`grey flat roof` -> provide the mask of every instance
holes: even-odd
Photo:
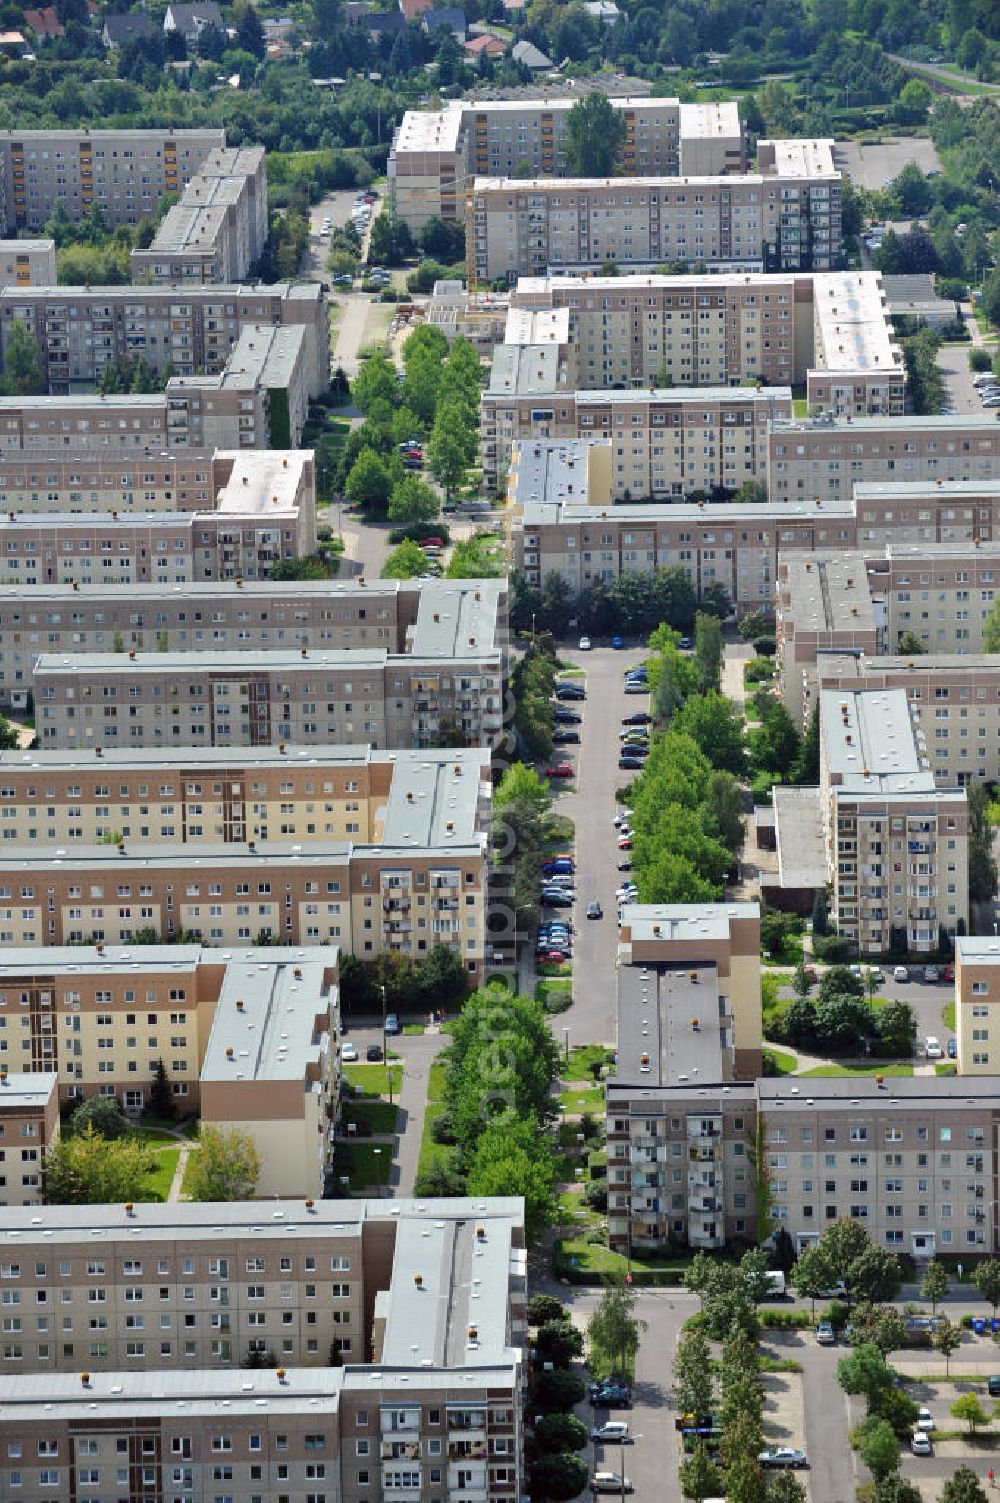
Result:
[[[759,917],[760,907],[756,902],[734,902],[728,903],[692,904],[629,904],[623,908],[622,926],[630,928],[633,940],[684,940],[706,938],[728,940],[732,919]]]
[[[413,1218],[425,1225],[441,1219],[514,1222],[523,1221],[523,1200],[518,1197],[459,1197],[444,1199],[384,1199],[318,1200],[308,1209],[303,1200],[234,1202],[136,1203],[129,1214],[122,1205],[5,1207],[0,1225],[0,1245],[8,1248],[44,1240],[75,1247],[80,1252],[102,1240],[105,1245],[135,1239],[209,1242],[234,1235],[307,1239],[334,1234],[358,1236],[364,1222],[403,1222]]]
[[[979,480],[958,480],[894,482],[855,482],[853,489],[857,502],[883,497],[918,500],[923,497],[930,499],[938,499],[944,496],[973,499],[979,496],[995,497],[1000,494],[1000,480],[994,479]],[[984,421],[989,424],[997,421],[991,415],[984,415]],[[910,419],[892,419],[893,423],[908,423]],[[883,421],[883,431],[891,432],[896,430],[887,430]],[[941,423],[955,419],[939,419]],[[979,415],[973,415],[972,421],[976,421]]]
[[[44,1107],[58,1086],[59,1081],[58,1072],[39,1071],[35,1072],[9,1071],[6,1077],[0,1078],[0,1112]],[[38,970],[37,956],[36,952],[35,974]]]
[[[327,1016],[330,1004],[331,978],[337,962],[337,950],[310,947],[301,958],[289,959],[286,951],[277,961],[247,952],[233,954],[226,971],[200,1073],[201,1081],[231,1082],[240,1080],[305,1081],[307,1071],[329,1047]]]
[[[922,791],[934,787],[934,777],[918,750],[904,689],[820,689],[820,718],[828,771],[842,791],[865,793],[903,793]]]
[[[588,493],[588,452],[595,446],[610,449],[610,437],[567,442],[552,440],[517,440],[514,447],[516,458],[516,502],[522,505],[544,501],[554,505],[571,501],[586,501]]]
[[[884,1085],[879,1088],[874,1075],[852,1077],[849,1081],[838,1077],[780,1078],[762,1078],[757,1081],[758,1099],[763,1110],[778,1112],[785,1106],[797,1110],[817,1104],[823,1112],[833,1109],[848,1113],[863,1108],[866,1112],[873,1106],[883,1107],[888,1118],[897,1107],[911,1108],[925,1102],[929,1110],[987,1106],[1000,1110],[1000,1075],[966,1075],[956,1078],[930,1076],[886,1077]]]
[[[798,419],[774,419],[771,435],[778,437],[795,434],[814,435],[828,433],[841,435],[855,431],[878,433],[887,437],[913,430],[917,432],[961,431],[969,427],[985,430],[995,426],[1000,418],[986,413],[969,413],[946,416],[939,415],[886,417],[880,416],[835,417],[835,416]],[[898,486],[908,482],[896,482]]]
[[[115,1416],[156,1419],[177,1415],[230,1417],[251,1415],[314,1414],[318,1425],[336,1413],[344,1378],[344,1368],[288,1368],[281,1383],[274,1368],[249,1372],[238,1369],[141,1370],[93,1372],[85,1388],[78,1373],[30,1373],[0,1377],[0,1410],[5,1420],[92,1424]]]
[[[275,283],[162,285],[158,284],[119,284],[88,286],[84,285],[20,286],[8,283],[2,288],[4,301],[29,302],[42,299],[55,303],[90,303],[97,299],[140,304],[149,301],[161,302],[165,299],[180,304],[187,302],[201,303],[264,296],[281,300],[304,298],[317,300],[323,296],[321,284],[309,282],[295,283],[279,282]]]
[[[831,631],[855,631],[875,628],[875,614],[870,592],[865,553],[850,552],[830,557],[804,555],[797,551],[785,556],[791,604],[781,610],[795,622],[796,629]]]
[[[416,622],[408,637],[408,650],[417,658],[455,658],[483,652],[497,645],[498,612],[502,595],[506,592],[506,580],[488,579],[479,581],[441,581],[441,588],[420,595]]]
[[[815,787],[796,787],[776,785],[772,791],[780,886],[789,890],[816,889],[824,887],[828,877],[819,789]]]
[[[620,1085],[664,1087],[720,1082],[728,1077],[719,1032],[718,972],[714,963],[684,966],[635,963],[618,967],[618,1062],[615,1082]]]
[[[985,670],[1000,672],[1000,655],[981,652],[966,655],[953,653],[929,653],[910,656],[903,654],[862,658],[862,673],[911,670],[916,674],[920,672],[981,673]],[[864,689],[863,678],[859,688]]]
[[[130,583],[111,585],[99,583],[74,585],[45,582],[33,587],[3,586],[1,601],[20,600],[43,608],[50,602],[77,604],[82,600],[122,599],[135,606],[152,605],[173,597],[192,602],[195,606],[222,598],[237,602],[243,599],[268,602],[277,597],[291,606],[301,599],[332,600],[350,598],[382,604],[388,599],[414,593],[414,581],[374,581],[369,586],[356,579],[331,579],[288,582],[270,580],[204,581]],[[429,586],[437,586],[444,581],[420,581],[421,592]],[[26,520],[34,514],[24,513]]]
[[[0,869],[43,872],[51,869],[92,870],[97,866],[120,871],[155,868],[175,870],[180,867],[190,875],[202,877],[221,867],[294,866],[325,868],[337,860],[344,862],[367,855],[377,858],[429,854],[446,866],[450,860],[481,854],[480,839],[469,839],[446,849],[329,841],[299,845],[275,842],[257,842],[252,852],[247,845],[200,843],[196,846],[139,841],[134,852],[126,845],[120,848],[106,844],[48,848],[44,854],[33,847],[16,845],[0,851]]]
[[[957,936],[955,940],[956,955],[967,961],[973,961],[977,964],[989,963],[1000,964],[1000,939],[995,935],[992,936]]]
[[[385,648],[366,648],[303,652],[284,648],[270,648],[255,654],[226,650],[209,650],[192,654],[177,651],[162,653],[153,652],[121,653],[70,654],[42,652],[36,661],[35,674],[70,671],[86,676],[118,676],[124,672],[134,677],[180,675],[182,680],[210,673],[227,671],[241,677],[303,669],[311,671],[351,668],[358,671],[382,669],[391,655]]]
[[[153,769],[174,772],[220,771],[234,767],[273,767],[306,766],[351,768],[360,765],[391,765],[400,777],[408,777],[410,768],[428,763],[442,765],[460,763],[474,780],[487,753],[477,748],[376,751],[369,743],[298,746],[287,744],[283,752],[273,745],[246,747],[186,747],[104,748],[99,755],[93,748],[54,750],[0,750],[0,770],[27,770],[68,769],[97,772],[106,767],[119,773],[134,769],[146,773]]]
[[[382,836],[386,846],[395,848],[458,847],[479,840],[485,845],[487,832],[477,830],[477,810],[489,784],[489,752],[482,751],[455,758],[422,759],[416,753],[397,765],[384,814]]]
[[[487,396],[527,396],[547,393],[558,389],[561,362],[561,348],[557,345],[517,345],[504,343],[494,346]]]

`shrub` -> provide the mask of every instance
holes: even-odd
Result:
[[[540,1326],[552,1321],[565,1320],[567,1316],[566,1307],[554,1296],[544,1293],[536,1293],[528,1300],[528,1321],[531,1326]]]
[[[976,373],[989,372],[992,368],[992,354],[985,349],[981,348],[973,348],[968,355],[968,363],[970,371]]]
[[[848,938],[835,934],[813,938],[813,951],[816,958],[828,964],[839,964],[849,959],[852,952],[852,946]]]
[[[756,653],[760,656],[765,656],[769,657],[773,656],[776,650],[776,638],[772,635],[764,635],[756,637],[753,644]]]

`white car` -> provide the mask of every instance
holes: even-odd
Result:
[[[620,829],[628,824],[628,821],[632,814],[632,810],[622,810],[614,816],[613,824],[616,828]]]
[[[928,1432],[933,1431],[936,1427],[935,1422],[930,1410],[925,1406],[920,1406],[915,1428],[919,1431],[924,1432]]]
[[[632,1439],[629,1433],[629,1426],[627,1422],[621,1421],[607,1421],[601,1426],[590,1431],[591,1439],[595,1441],[622,1444],[632,1444]]]
[[[340,1057],[342,1063],[357,1062],[359,1057],[356,1048],[352,1042],[342,1042],[340,1049]]]
[[[925,1041],[925,1056],[929,1059],[939,1059],[943,1057],[943,1051],[939,1040],[936,1036],[928,1035]]]
[[[896,982],[907,982],[909,979],[909,973],[906,965],[897,965],[893,971],[893,980]]]
[[[933,1447],[931,1437],[925,1432],[917,1431],[911,1438],[910,1446],[912,1454],[916,1456],[933,1456]]]
[[[582,636],[579,640],[579,651],[590,651],[592,646],[590,636]]]

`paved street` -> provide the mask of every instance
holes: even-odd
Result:
[[[618,937],[615,892],[623,877],[616,871],[618,856],[613,816],[616,811],[615,790],[631,776],[617,768],[621,718],[631,710],[648,709],[647,697],[624,695],[624,673],[646,655],[638,647],[619,652],[603,646],[582,654],[574,648],[560,647],[561,658],[586,669],[587,701],[576,706],[583,714],[581,746],[556,749],[567,753],[577,772],[574,788],[557,794],[556,809],[576,821],[577,902],[573,917],[575,927],[572,1007],[553,1024],[558,1038],[566,1025],[571,1029],[571,1043],[615,1043],[615,967]],[[584,918],[588,901],[599,899],[605,916],[597,922]]]
[[[950,403],[956,413],[980,413],[984,410],[973,381],[973,374],[968,363],[969,344],[940,346],[937,356],[937,363],[944,375]]]

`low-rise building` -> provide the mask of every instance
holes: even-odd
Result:
[[[10,1068],[5,1053],[0,1066],[0,1206],[34,1206],[42,1203],[42,1172],[46,1153],[58,1141],[60,1130],[58,1075],[51,1069],[38,1064],[30,1070]]]
[[[214,148],[185,187],[179,202],[167,211],[149,248],[132,250],[130,261],[133,282],[150,281],[175,285],[185,283],[237,283],[244,280],[264,251],[267,237],[267,185],[264,147]]]

